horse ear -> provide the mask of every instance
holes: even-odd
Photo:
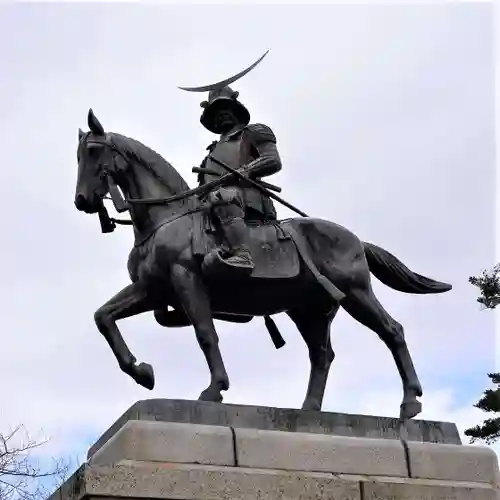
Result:
[[[93,134],[100,136],[104,136],[106,134],[102,125],[94,114],[92,109],[89,109],[88,118],[88,124],[89,128]]]
[[[85,135],[85,133],[81,130],[83,129],[79,128],[78,133],[79,143]]]

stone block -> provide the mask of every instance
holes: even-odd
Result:
[[[362,500],[498,500],[497,491],[494,487],[485,483],[476,483],[452,481],[442,481],[411,479],[385,478],[371,479],[370,480],[365,479],[362,483],[361,489],[362,493]]]
[[[413,478],[481,482],[495,484],[497,479],[498,467],[497,456],[494,451],[486,447],[463,445],[452,445],[428,443],[408,442],[410,471]]]
[[[404,448],[399,440],[345,437],[328,435],[245,429],[235,428],[235,442],[237,461],[238,465],[242,467],[304,471],[393,476],[404,477],[408,474]]]
[[[360,494],[359,481],[338,478],[330,474],[247,469],[248,468],[209,466],[190,464],[152,463],[126,461],[113,466],[87,466],[79,486],[77,495],[61,496],[59,490],[47,500],[77,500],[93,498],[113,500],[126,498],[130,500],[138,498],[158,499],[227,500],[361,500]]]
[[[498,500],[499,469],[496,454],[488,448],[461,445],[455,425],[441,422],[413,421],[401,426],[397,419],[380,417],[176,400],[149,400],[136,403],[102,436],[89,452],[89,463],[80,468],[49,500],[253,500],[402,500]]]
[[[401,438],[401,426],[398,418],[302,410],[205,402],[201,401],[158,399],[141,400],[131,406],[98,440],[90,449],[88,455],[88,459],[129,420],[141,420],[186,423],[293,432],[301,432],[336,435],[340,436],[397,439]],[[435,442],[453,444],[461,444],[459,433],[454,423],[419,420],[412,420],[407,422],[404,429],[405,439],[424,442]]]
[[[91,457],[90,463],[103,465],[116,463],[125,460],[160,462],[193,463],[215,465],[234,465],[234,450],[232,433],[229,427],[198,425],[166,422],[143,421],[129,421]]]
[[[497,490],[490,484],[482,483],[385,477],[376,477],[353,475],[334,475],[327,473],[289,471],[203,465],[124,461],[111,466],[85,465],[64,485],[47,500],[136,500],[146,498],[150,500],[298,500],[497,500]]]

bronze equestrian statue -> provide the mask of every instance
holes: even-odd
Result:
[[[331,362],[334,358],[329,332],[331,323],[340,307],[344,308],[352,317],[375,332],[391,351],[402,381],[403,393],[400,415],[403,419],[412,418],[421,411],[422,389],[405,341],[403,327],[388,314],[375,296],[371,284],[371,273],[389,287],[405,293],[430,294],[447,292],[452,286],[414,273],[394,256],[378,246],[364,242],[347,229],[329,221],[310,217],[296,209],[302,217],[278,221],[270,198],[291,206],[274,193],[279,190],[261,180],[264,176],[277,171],[281,165],[274,135],[269,126],[249,124],[249,115],[229,86],[259,62],[239,74],[215,85],[189,90],[210,92],[202,117],[202,124],[221,136],[200,168],[200,185],[192,190],[170,163],[142,143],[119,134],[106,131],[90,109],[88,119],[89,132],[79,131],[77,181],[74,204],[78,210],[91,214],[98,213],[104,232],[111,232],[118,221],[108,217],[103,201],[109,194],[117,210],[129,212],[136,240],[127,261],[131,283],[95,312],[95,323],[114,353],[121,369],[148,390],[154,387],[153,369],[148,363],[138,363],[126,344],[116,324],[118,320],[153,310],[159,324],[170,326],[193,326],[210,371],[210,383],[198,399],[220,402],[229,384],[213,319],[244,323],[256,316],[263,316],[275,342],[279,333],[274,325],[267,322],[271,315],[284,312],[293,320],[308,347],[311,366],[309,383],[302,409],[320,410]],[[169,307],[174,308],[175,320],[169,322]]]

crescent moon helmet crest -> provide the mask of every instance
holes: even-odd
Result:
[[[247,74],[255,68],[265,57],[269,51],[268,49],[260,58],[248,67],[242,71],[235,75],[231,77],[213,84],[197,87],[178,87],[182,90],[192,92],[204,92],[218,90],[230,85],[238,80]]]

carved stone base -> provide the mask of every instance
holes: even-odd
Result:
[[[497,500],[498,467],[496,454],[489,448],[401,439],[397,437],[360,437],[361,431],[353,428],[350,436],[327,433],[325,423],[330,422],[329,431],[347,429],[331,425],[334,414],[182,401],[152,400],[135,404],[89,451],[89,460],[49,499],[54,500],[107,500],[123,498],[133,499],[248,500],[362,500],[366,499],[417,500]],[[364,426],[380,417],[344,416],[344,422],[367,419]],[[158,419],[144,417],[153,415],[144,408],[164,409],[155,414]],[[293,423],[287,430],[277,430],[281,425]],[[252,429],[249,419],[252,414],[256,426]],[[213,422],[217,416],[225,422]]]

